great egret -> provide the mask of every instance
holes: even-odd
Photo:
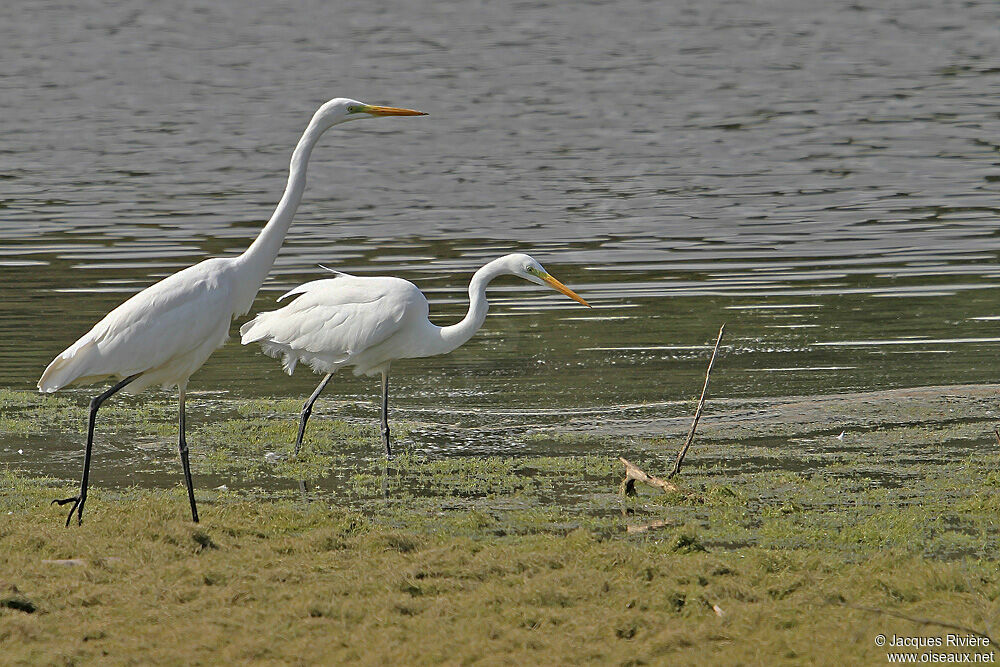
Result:
[[[391,455],[388,419],[389,367],[393,360],[447,354],[465,343],[483,325],[489,306],[485,293],[487,285],[498,276],[511,274],[541,285],[547,285],[590,308],[585,300],[547,273],[537,261],[525,254],[515,253],[491,261],[474,273],[469,286],[470,305],[467,315],[458,324],[440,327],[428,321],[428,302],[416,286],[408,281],[393,277],[357,277],[329,269],[337,277],[309,282],[292,289],[277,300],[300,294],[292,303],[278,310],[259,314],[240,328],[242,345],[258,342],[267,355],[282,358],[283,368],[290,375],[300,361],[309,365],[313,371],[326,374],[303,407],[295,448],[298,454],[313,405],[338,368],[351,365],[356,376],[382,374],[381,433],[387,457]]]
[[[231,319],[246,313],[273,264],[303,194],[309,157],[319,137],[330,127],[349,120],[383,116],[426,115],[415,110],[369,105],[351,99],[335,98],[318,108],[293,151],[286,188],[271,218],[248,249],[237,257],[208,259],[172,275],[139,292],[107,314],[92,329],[55,358],[44,371],[38,383],[39,392],[50,393],[72,383],[90,383],[110,377],[122,379],[91,401],[85,458],[79,496],[53,501],[61,505],[74,502],[66,521],[67,527],[76,511],[80,524],[87,494],[96,415],[102,403],[124,387],[134,394],[153,384],[179,388],[179,449],[193,520],[198,521],[185,436],[185,390],[189,378],[227,338]]]

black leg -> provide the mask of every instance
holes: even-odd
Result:
[[[311,414],[313,405],[332,377],[333,373],[329,373],[324,377],[305,404],[301,413],[298,433],[295,445],[294,456],[297,457],[302,443],[306,427],[307,420]]]
[[[382,403],[381,434],[386,450],[386,457],[391,459],[392,455],[390,441],[390,433],[388,421],[388,406],[389,384],[388,367],[382,371]]]
[[[179,450],[191,509],[193,521],[198,524],[199,520],[193,488],[193,484],[190,470],[188,446],[186,442],[185,403],[185,388],[179,389]]]
[[[140,376],[140,372],[122,380],[103,393],[93,399],[90,404],[90,409],[87,444],[86,445],[84,466],[79,496],[54,500],[53,503],[61,506],[70,502],[74,503],[66,519],[66,526],[68,527],[75,511],[78,517],[78,525],[82,524],[82,514],[87,494],[89,479],[89,471],[91,460],[95,426],[97,412],[104,401]]]

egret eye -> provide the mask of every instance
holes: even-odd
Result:
[[[355,113],[356,111],[356,107],[352,105],[350,106],[348,106],[347,109],[348,113]]]

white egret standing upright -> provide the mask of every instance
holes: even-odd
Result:
[[[139,292],[107,314],[92,329],[55,358],[44,371],[38,383],[39,392],[50,393],[72,383],[90,383],[110,377],[122,379],[91,401],[85,458],[79,496],[53,501],[59,504],[74,503],[65,522],[68,527],[75,511],[80,524],[86,498],[97,411],[104,401],[124,387],[134,394],[149,386],[159,384],[165,389],[177,386],[179,399],[179,449],[193,520],[198,521],[185,436],[185,390],[189,378],[227,338],[231,320],[247,312],[273,264],[302,197],[308,160],[319,137],[330,127],[349,120],[374,117],[425,115],[419,111],[370,105],[338,97],[319,107],[293,151],[286,188],[271,218],[248,249],[237,257],[208,259],[172,275]]]
[[[278,310],[259,314],[240,328],[242,345],[259,341],[265,354],[282,358],[285,371],[291,375],[300,360],[317,372],[326,374],[303,407],[294,451],[298,454],[313,405],[339,367],[351,365],[356,376],[382,374],[381,433],[387,456],[391,456],[388,416],[388,385],[390,363],[395,359],[426,357],[449,353],[469,340],[484,322],[488,309],[486,287],[496,277],[507,274],[518,276],[536,284],[547,285],[588,307],[585,300],[547,273],[538,262],[526,254],[514,253],[491,261],[474,274],[469,286],[470,305],[467,315],[458,324],[440,327],[428,321],[428,302],[416,286],[408,281],[393,277],[357,277],[331,270],[337,277],[309,282],[292,289],[277,300],[300,294],[292,303]]]

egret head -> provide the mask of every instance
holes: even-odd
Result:
[[[504,260],[510,272],[535,284],[546,285],[556,290],[587,307],[592,307],[586,301],[547,272],[542,265],[529,255],[521,253],[516,253],[505,256]]]
[[[371,105],[347,98],[335,98],[323,104],[314,116],[314,121],[327,128],[345,121],[384,116],[414,116],[427,115],[423,112],[409,109]]]

